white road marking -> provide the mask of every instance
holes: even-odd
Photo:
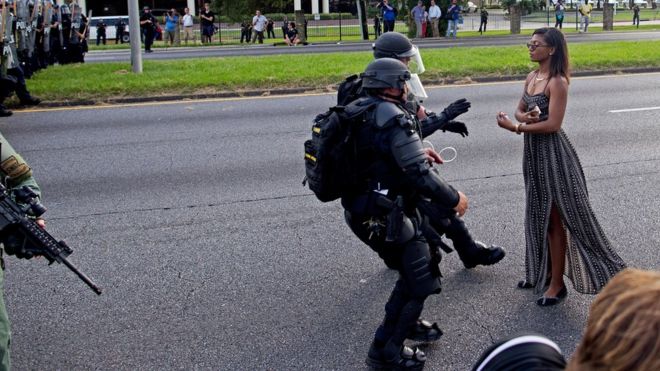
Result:
[[[610,113],[617,113],[630,112],[645,111],[656,110],[660,110],[660,106],[655,106],[657,107],[651,107],[635,108],[627,109],[613,110],[607,111]]]

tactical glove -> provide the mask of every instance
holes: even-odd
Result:
[[[468,111],[472,104],[464,98],[462,98],[452,103],[444,109],[442,113],[446,116],[447,120],[452,120],[464,113]]]
[[[440,128],[443,132],[447,131],[457,133],[461,135],[463,137],[465,137],[469,135],[467,127],[465,123],[457,121],[449,121]]]

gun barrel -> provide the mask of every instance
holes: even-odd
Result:
[[[57,259],[66,266],[72,271],[84,282],[98,295],[101,295],[102,289],[95,283],[86,275],[82,272],[72,263],[64,257]]]

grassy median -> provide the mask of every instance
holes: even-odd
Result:
[[[53,66],[36,74],[27,84],[31,92],[47,101],[75,101],[82,100],[105,101],[113,98],[136,97],[151,97],[184,94],[195,94],[260,90],[267,91],[280,88],[306,88],[310,90],[330,90],[347,75],[362,71],[372,57],[369,51],[365,52],[276,56],[210,58],[162,61],[144,61],[144,73],[133,74],[129,63],[112,63]],[[525,74],[535,66],[529,61],[527,49],[521,46],[456,48],[431,50],[426,48],[422,52],[427,70],[421,78],[428,83],[471,78],[518,75]],[[605,70],[634,67],[660,67],[660,40],[650,41],[583,43],[569,45],[571,62],[574,71],[595,70]]]

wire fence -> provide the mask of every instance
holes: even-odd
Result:
[[[329,20],[308,20],[306,25],[299,25],[298,29],[305,28],[308,41],[313,42],[340,42],[346,40],[357,40],[362,39],[361,25],[359,19],[354,17]],[[220,23],[212,39],[212,44],[237,44],[251,42],[253,35],[242,38],[241,25],[237,23]],[[532,29],[555,25],[554,11],[537,11],[521,18],[521,29]],[[510,27],[510,20],[507,13],[491,11],[488,21],[486,31],[508,31]],[[480,29],[481,19],[478,13],[462,14],[459,32],[472,31],[476,32]],[[284,33],[282,22],[277,22],[271,33],[264,32],[264,43],[276,44],[283,43]],[[632,10],[618,8],[615,13],[614,28],[632,25]],[[640,25],[653,23],[660,25],[660,9],[643,9],[640,13]],[[563,28],[577,27],[579,18],[575,10],[568,8],[565,13]],[[395,25],[395,31],[405,34],[409,34],[409,27],[406,21],[396,20]],[[367,26],[369,40],[374,40],[378,34],[373,19],[370,19]],[[602,11],[596,9],[592,14],[591,23],[602,23]],[[200,29],[196,26],[194,30],[194,44],[201,44]],[[441,30],[446,29],[447,20],[440,20]],[[433,34],[429,24],[429,28],[426,32],[427,38]],[[186,45],[182,33],[179,41],[181,45]],[[93,34],[91,39],[95,40]]]
[[[356,18],[346,18],[337,20],[308,20],[306,27],[306,34],[309,41],[338,41],[362,38],[360,21]],[[555,18],[554,11],[540,11],[521,17],[521,29],[533,29],[541,27],[551,27],[555,25]],[[222,24],[218,34],[214,36],[224,43],[232,43],[239,42],[241,38],[240,24]],[[510,30],[510,19],[507,13],[497,13],[488,16],[487,30]],[[479,31],[481,19],[478,13],[462,14],[459,31]],[[614,27],[632,24],[632,11],[618,9],[614,22]],[[660,10],[653,10],[649,10],[640,14],[640,24],[660,22]],[[580,20],[573,9],[567,9],[563,23],[564,27],[571,27]],[[274,28],[274,36],[269,39],[264,32],[264,42],[277,42],[284,38],[283,30],[280,25]],[[395,26],[395,31],[407,34],[409,30],[408,24],[404,21],[396,21]],[[375,39],[377,35],[373,20],[369,20],[368,27],[368,33],[369,39]],[[592,14],[591,23],[602,23],[602,11],[595,10]],[[431,37],[430,23],[426,34]],[[441,25],[444,21],[446,29],[446,20],[441,20]]]

